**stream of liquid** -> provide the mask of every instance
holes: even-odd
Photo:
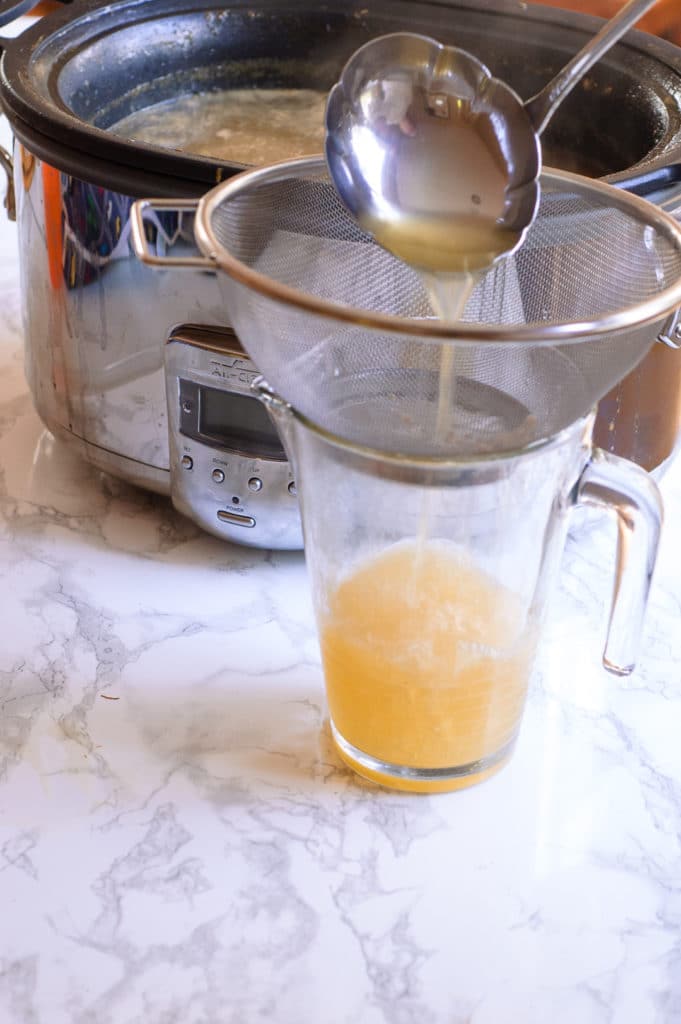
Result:
[[[422,272],[421,276],[433,309],[441,320],[454,324],[461,320],[468,300],[480,275],[472,272],[444,273]],[[439,372],[435,428],[435,441],[440,450],[445,450],[447,438],[453,431],[456,402],[456,348],[454,343],[444,343],[441,350]],[[433,491],[426,487],[423,491],[415,557],[416,563],[431,531]]]
[[[477,214],[459,215],[455,218],[424,216],[396,217],[384,220],[371,216],[361,217],[361,224],[385,248],[416,269],[420,275],[435,314],[444,322],[456,325],[461,321],[468,301],[477,283],[499,256],[515,247],[519,239],[518,234],[500,227],[495,220],[481,213]],[[456,444],[456,413],[457,347],[455,342],[442,342],[440,356],[434,433],[437,450],[444,453]],[[414,557],[413,573],[417,575],[428,538],[433,533],[433,488],[423,487]],[[482,166],[483,192],[493,193],[502,187],[499,170],[485,162]]]
[[[423,273],[422,278],[434,311],[442,321],[458,325],[464,313],[467,302],[481,274],[465,271],[458,273]],[[438,394],[435,432],[437,441],[444,446],[451,425],[456,399],[456,344],[443,343],[440,360]]]
[[[321,644],[330,710],[341,756],[357,770],[384,785],[426,791],[453,789],[480,779],[498,768],[511,750],[523,708],[535,642],[523,599],[480,567],[461,545],[437,536],[438,489],[422,487],[416,536],[388,547],[348,572],[330,595],[321,628]],[[419,270],[434,313],[447,323],[458,324],[477,281],[498,256],[513,246],[516,241],[481,218],[464,223],[461,232],[453,232],[451,223],[436,227],[432,221],[368,225],[378,242]],[[438,451],[456,450],[457,343],[440,346],[434,432]],[[453,769],[450,778],[408,776],[402,769]]]

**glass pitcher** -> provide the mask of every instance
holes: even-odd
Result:
[[[590,409],[644,357],[681,303],[681,225],[656,206],[604,183],[544,169],[538,213],[518,253],[494,265],[475,284],[461,314],[444,321],[435,315],[431,292],[418,273],[385,250],[353,220],[329,179],[323,158],[315,157],[247,171],[214,188],[195,207],[195,237],[203,256],[171,260],[153,253],[147,244],[145,218],[164,209],[163,200],[136,203],[132,229],[136,253],[150,265],[216,270],[231,324],[245,350],[277,394],[261,387],[296,470],[334,737],[342,756],[361,773],[393,787],[428,790],[456,788],[493,773],[510,754],[517,734],[548,591],[562,549],[569,508],[582,502],[614,509],[620,526],[615,591],[604,662],[614,672],[630,672],[653,567],[661,517],[659,496],[644,471],[592,449]]]
[[[558,568],[571,509],[586,503],[614,511],[620,523],[616,579],[604,664],[618,675],[631,672],[656,553],[662,507],[656,485],[641,468],[591,447],[592,417],[583,418],[549,439],[510,454],[451,460],[402,457],[358,446],[326,432],[292,409],[261,380],[256,389],[278,426],[295,468],[333,738],[341,758],[360,774],[389,787],[415,791],[448,791],[480,781],[499,769],[509,758],[518,734],[547,597]]]

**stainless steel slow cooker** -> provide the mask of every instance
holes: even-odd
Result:
[[[117,137],[110,127],[131,112],[185,92],[255,85],[329,89],[350,53],[372,36],[399,29],[425,32],[474,52],[523,96],[534,94],[599,27],[600,19],[502,0],[383,0],[369,4],[263,0],[250,4],[208,0],[121,0],[113,5],[77,0],[68,7],[50,14],[14,40],[4,40],[0,68],[0,100],[15,134],[14,165],[28,383],[39,415],[54,434],[77,446],[86,459],[112,474],[173,497],[180,509],[216,534],[258,546],[293,547],[301,545],[293,477],[276,435],[255,409],[247,384],[256,371],[240,350],[212,277],[199,269],[156,273],[136,262],[129,243],[129,210],[139,197],[194,198],[242,167]],[[633,32],[589,74],[565,103],[544,138],[545,163],[576,170],[633,188],[681,211],[681,51],[667,42]],[[641,366],[633,398],[615,394],[605,399],[597,428],[598,443],[653,468],[669,458],[681,428],[681,354],[659,344]],[[178,211],[157,217],[151,242],[161,252],[192,253],[191,214]],[[641,413],[650,389],[645,365],[652,365],[658,393],[647,418]]]

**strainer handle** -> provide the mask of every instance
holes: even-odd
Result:
[[[618,529],[614,586],[607,635],[602,664],[608,671],[621,676],[629,675],[634,669],[641,638],[646,607],[658,549],[663,516],[662,497],[652,477],[636,464],[596,448],[580,478],[574,495],[577,506],[590,506],[615,512]]]
[[[199,269],[215,272],[215,265],[211,259],[200,256],[177,256],[169,257],[152,251],[145,233],[145,223],[149,221],[154,222],[159,229],[163,230],[157,217],[157,213],[195,213],[200,200],[164,199],[147,198],[135,201],[132,205],[130,218],[132,247],[136,256],[142,263],[157,268],[190,269]]]

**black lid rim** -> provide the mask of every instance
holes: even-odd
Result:
[[[214,186],[189,179],[161,173],[152,173],[142,168],[100,159],[90,153],[71,148],[41,133],[19,119],[14,119],[12,123],[15,138],[29,153],[63,173],[76,179],[135,199],[148,197],[178,199],[199,198]]]
[[[119,0],[115,3],[102,4],[101,0],[75,0],[70,4],[49,14],[16,38],[3,40],[4,51],[0,59],[0,97],[3,109],[17,134],[35,131],[45,147],[49,139],[56,154],[62,153],[69,163],[74,152],[89,160],[114,162],[122,175],[158,175],[163,182],[174,178],[195,194],[199,194],[245,168],[240,164],[222,163],[212,159],[130,141],[92,125],[59,106],[32,86],[29,68],[33,53],[73,25],[84,26],[88,32],[100,32],[105,19],[118,19],[121,26],[149,19],[156,11],[161,17],[168,12],[215,8],[215,0],[200,0],[191,4],[186,0],[166,0],[162,5],[146,0]],[[627,36],[627,45],[680,77],[679,104],[681,117],[681,49],[647,34],[634,31]],[[602,24],[603,19],[554,8],[535,6],[525,11],[525,16],[542,25],[592,32]],[[478,12],[492,11],[502,17],[514,15],[495,0],[428,0],[428,6],[434,8],[470,8]],[[649,172],[681,161],[681,119],[670,149],[642,160],[636,167]],[[284,5],[278,0],[260,0],[261,10],[281,10],[283,6],[301,10],[310,5],[308,0],[290,0]],[[317,10],[337,10],[352,15],[352,4],[342,5],[332,3],[317,6]],[[221,0],[220,8],[253,8],[246,0]],[[392,0],[377,0],[374,10],[389,13],[394,7]],[[632,168],[608,178],[616,182],[630,177]],[[19,0],[18,6],[29,9],[36,0]]]

